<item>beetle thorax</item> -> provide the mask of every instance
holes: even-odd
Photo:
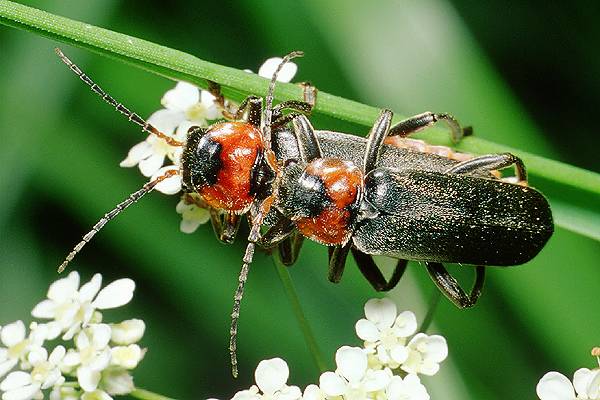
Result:
[[[286,175],[279,190],[279,200],[280,208],[283,214],[294,221],[299,231],[305,236],[320,243],[328,245],[334,245],[346,243],[351,236],[358,211],[358,206],[363,190],[363,175],[360,169],[351,162],[333,158],[320,158],[312,161],[304,167],[296,164],[290,172],[286,171]]]
[[[182,174],[186,190],[198,192],[211,207],[238,213],[242,213],[246,211],[257,196],[261,198],[267,197],[270,193],[272,183],[276,174],[273,165],[266,160],[264,144],[260,130],[252,124],[244,122],[226,122],[212,125],[208,130],[195,129],[190,130],[182,158]]]

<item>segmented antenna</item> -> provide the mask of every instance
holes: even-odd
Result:
[[[104,101],[112,106],[131,121],[135,123],[141,127],[143,131],[156,136],[164,140],[171,146],[179,147],[185,144],[161,132],[137,114],[131,111],[121,103],[120,103],[107,93],[88,76],[62,52],[59,48],[55,48],[55,52],[64,63],[84,82],[90,87],[92,91],[99,95]]]
[[[293,51],[285,56],[280,63],[274,73],[272,77],[270,82],[266,99],[266,106],[262,120],[263,126],[262,124],[263,140],[265,141],[267,149],[270,149],[271,131],[272,109],[273,98],[273,94],[276,82],[277,77],[280,71],[287,62],[294,58],[303,56],[305,52],[299,51]]]
[[[260,236],[260,229],[264,215],[262,211],[259,211],[253,220],[252,225],[248,239],[248,244],[246,248],[243,260],[243,264],[239,275],[237,288],[234,297],[234,303],[231,315],[230,340],[229,348],[230,352],[232,373],[233,377],[237,378],[238,374],[237,361],[237,334],[240,311],[240,307],[249,270],[250,265],[253,259],[256,243]]]
[[[266,215],[268,214],[275,195],[273,194],[261,202],[256,213],[251,223],[251,229],[248,238],[248,244],[244,255],[242,268],[239,275],[237,288],[234,297],[234,303],[231,315],[230,340],[229,346],[231,362],[232,374],[235,379],[238,375],[237,360],[237,336],[238,324],[240,313],[240,307],[249,270],[250,265],[253,259],[256,244],[260,237],[260,228]],[[262,130],[263,140],[265,144],[265,151],[271,151],[270,140],[271,132],[270,128],[272,116],[272,110],[273,94],[277,77],[283,66],[293,58],[300,57],[305,54],[301,51],[294,51],[285,56],[279,64],[272,77],[269,86],[266,101],[266,106],[262,120]],[[257,207],[254,203],[252,207]],[[276,189],[272,192],[276,193]]]
[[[111,220],[146,194],[153,190],[158,183],[170,177],[178,174],[178,170],[170,170],[154,180],[147,183],[140,189],[130,195],[113,209],[104,215],[93,227],[91,231],[84,235],[81,241],[77,244],[58,268],[59,273],[63,272],[67,266],[89,241]]]

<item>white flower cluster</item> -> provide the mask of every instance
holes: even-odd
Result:
[[[279,358],[261,361],[256,369],[255,378],[256,384],[249,389],[238,392],[233,396],[232,400],[356,400],[428,400],[430,397],[418,374],[433,375],[439,370],[439,364],[449,355],[445,338],[437,335],[429,336],[423,333],[415,333],[417,329],[416,317],[412,312],[406,311],[398,315],[395,304],[388,299],[370,299],[365,306],[365,319],[359,320],[356,325],[357,335],[364,340],[364,348],[344,346],[337,350],[335,357],[337,369],[323,373],[320,377],[318,385],[310,384],[303,392],[296,386],[288,386],[289,369],[285,361]]]
[[[164,108],[154,113],[148,118],[147,122],[166,135],[182,142],[186,140],[188,129],[193,126],[207,127],[216,120],[223,118],[223,111],[212,94],[186,82],[178,82],[175,88],[166,92],[160,101]],[[172,146],[154,135],[149,135],[144,141],[137,144],[131,148],[126,158],[120,163],[120,167],[133,167],[137,165],[144,176],[149,177],[153,180],[162,175],[169,170],[179,170],[182,151],[181,147]],[[192,233],[202,224],[206,223],[209,219],[209,213],[199,196],[192,194],[184,194],[175,209],[182,217],[180,230],[185,233]],[[181,193],[181,175],[177,174],[157,184],[155,190],[170,195]],[[259,75],[270,79],[278,66],[283,59],[277,57],[266,60],[259,70]],[[278,76],[278,81],[285,82],[290,82],[297,70],[297,66],[289,61],[282,69]],[[167,159],[172,163],[165,165]]]
[[[135,285],[131,279],[119,279],[101,289],[102,278],[99,273],[80,287],[80,278],[78,272],[73,272],[51,284],[46,299],[37,304],[32,311],[32,316],[45,322],[35,321],[30,324],[28,334],[24,323],[20,320],[0,327],[0,390],[3,400],[26,400],[43,398],[46,390],[50,391],[49,398],[53,400],[97,399],[110,400],[111,396],[130,393],[134,388],[130,370],[135,368],[144,355],[145,350],[136,344],[144,334],[145,326],[143,320],[133,319],[114,324],[103,323],[101,310],[115,308],[128,303],[132,298]],[[44,346],[60,337],[65,342],[50,349]]]
[[[578,399],[593,400],[600,399],[600,357],[600,349],[596,348],[592,350],[592,355],[598,358],[599,367],[591,370],[587,368],[582,368],[575,371],[572,382],[565,376],[559,372],[553,371],[546,373],[540,380],[536,388],[536,393],[541,400],[574,400]]]

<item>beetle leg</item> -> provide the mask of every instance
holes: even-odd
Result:
[[[262,105],[263,99],[252,95],[245,98],[240,104],[238,109],[234,117],[235,120],[242,120],[245,114],[247,113],[246,121],[258,128],[262,127],[261,126],[262,114]]]
[[[389,136],[396,136],[407,137],[414,133],[431,126],[439,121],[445,121],[450,128],[452,141],[457,144],[464,136],[468,136],[472,134],[472,128],[468,127],[462,128],[456,119],[451,115],[444,113],[439,114],[430,112],[426,112],[408,118],[391,127],[389,132]]]
[[[283,214],[278,213],[278,218],[276,222],[262,235],[258,242],[259,246],[266,248],[272,248],[279,244],[284,240],[290,236],[294,231],[295,227],[294,223],[289,219],[282,215]]]
[[[304,114],[309,115],[312,111],[313,106],[305,101],[292,100],[288,100],[280,103],[273,107],[273,111],[272,117],[273,121],[279,118],[283,115],[283,110],[288,110],[293,111]]]
[[[359,269],[371,285],[376,291],[388,291],[394,288],[398,283],[406,269],[408,261],[403,259],[398,260],[393,273],[389,281],[387,281],[376,264],[371,255],[362,252],[355,248],[352,248],[351,250]]]
[[[221,242],[228,244],[233,243],[237,234],[240,224],[241,219],[239,215],[230,212],[222,213],[213,208],[209,209],[211,221],[215,235]]]
[[[359,269],[375,290],[380,291],[388,291],[396,286],[406,269],[407,264],[407,260],[399,259],[392,275],[389,281],[387,281],[376,264],[372,256],[353,248],[352,253]]]
[[[388,134],[393,116],[393,113],[389,110],[383,109],[378,118],[371,129],[368,138],[364,160],[363,165],[363,171],[365,175],[377,166],[380,150],[384,140]]]
[[[315,107],[317,99],[318,89],[309,82],[305,81],[306,82],[301,82],[297,84],[303,89],[303,94],[304,102],[308,104],[313,108]]]
[[[308,163],[314,159],[323,157],[319,142],[316,136],[313,128],[307,117],[303,115],[298,115],[292,122],[293,126],[293,130],[297,141],[302,161]]]
[[[225,99],[221,91],[221,87],[218,83],[208,80],[208,87],[207,89],[215,98],[214,102],[221,108],[224,117],[231,120],[236,119],[236,115],[239,108],[236,108],[234,104]]]
[[[332,247],[328,247],[329,259],[329,263],[328,278],[330,282],[337,283],[340,281],[343,273],[347,256],[353,242],[349,241],[344,245],[339,245]]]
[[[278,247],[279,251],[279,256],[282,263],[287,266],[290,266],[294,264],[298,258],[298,256],[304,240],[304,236],[299,233],[294,231],[292,234],[287,237],[281,242],[280,242]]]
[[[457,174],[474,172],[479,171],[489,171],[501,169],[514,165],[517,178],[519,182],[527,183],[527,175],[525,167],[521,159],[509,153],[502,153],[500,154],[494,154],[479,156],[469,160],[461,162],[446,170],[445,173],[457,173]]]
[[[465,291],[460,286],[456,280],[446,269],[441,263],[433,262],[427,262],[426,265],[428,272],[430,276],[436,285],[442,292],[449,299],[459,308],[468,308],[473,306],[477,301],[481,293],[483,287],[485,274],[485,266],[476,266],[476,279],[470,294],[467,295]]]

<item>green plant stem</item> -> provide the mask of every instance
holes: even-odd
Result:
[[[433,317],[438,306],[441,298],[441,293],[439,290],[435,290],[431,297],[428,308],[427,313],[418,331],[425,333],[431,324]]]
[[[327,371],[327,367],[313,332],[304,313],[292,280],[287,267],[281,263],[278,252],[278,250],[274,250],[271,258],[272,258],[275,268],[282,283],[285,292],[292,307],[293,312],[297,320],[305,340],[307,346],[319,371],[323,372]]]
[[[188,54],[140,39],[55,15],[6,0],[0,0],[0,23],[21,29],[113,58],[172,79],[188,81],[207,89],[209,80],[220,84],[226,97],[238,101],[250,94],[265,96],[268,86],[268,80],[254,74],[208,62]],[[530,153],[474,137],[467,137],[457,146],[458,150],[476,154],[510,152],[521,158],[527,166],[534,185],[541,188],[550,197],[556,225],[600,241],[600,174],[541,157]],[[365,126],[371,126],[380,109],[319,91],[318,99],[314,112],[324,114]],[[302,98],[302,89],[295,84],[279,83],[275,91],[275,100],[280,101]],[[448,132],[433,128],[415,136],[434,144],[450,145]],[[396,120],[402,118],[398,114]]]
[[[139,388],[135,388],[134,391],[129,394],[131,396],[138,399],[143,400],[173,400],[175,399],[143,389]]]

